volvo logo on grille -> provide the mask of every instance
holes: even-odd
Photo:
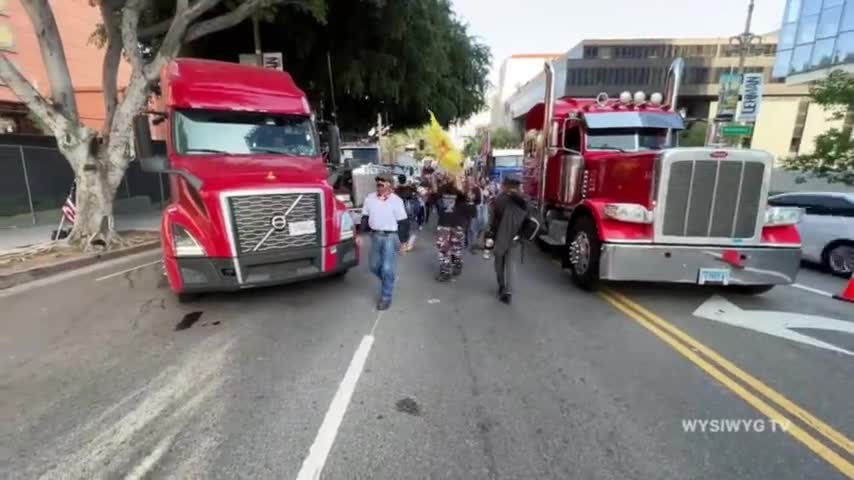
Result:
[[[270,223],[273,229],[277,231],[281,231],[285,229],[287,224],[287,220],[285,215],[276,215],[271,218]]]

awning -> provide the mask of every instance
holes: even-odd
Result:
[[[649,112],[639,111],[622,111],[618,112],[591,112],[583,114],[588,129],[620,128],[661,128],[681,130],[685,128],[683,118],[679,115],[675,113]]]

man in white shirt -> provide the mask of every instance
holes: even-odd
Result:
[[[396,258],[409,238],[409,224],[404,203],[392,190],[393,181],[390,175],[381,175],[376,178],[376,192],[368,195],[363,203],[362,216],[362,229],[371,231],[371,248],[369,262],[370,271],[380,279],[381,283],[380,299],[377,305],[377,310],[385,310],[390,308],[396,274]]]

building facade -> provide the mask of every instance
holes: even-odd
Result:
[[[63,0],[50,2],[62,40],[82,121],[92,128],[101,128],[105,117],[101,74],[104,51],[89,40],[101,19],[99,9],[90,5],[89,0]],[[45,97],[50,95],[48,78],[42,60],[37,37],[27,14],[19,0],[0,0],[0,51],[15,64],[24,75]],[[26,108],[9,88],[0,83],[0,133],[41,133]],[[128,84],[130,67],[123,61],[118,74],[118,84],[120,88]]]
[[[739,61],[738,51],[729,43],[729,37],[657,39],[597,39],[585,40],[554,60],[556,96],[594,97],[602,91],[613,97],[624,91],[663,92],[668,70],[674,58],[683,57],[685,65],[679,101],[689,118],[712,119],[717,112],[717,101],[722,73],[737,72]],[[815,136],[834,125],[826,111],[808,101],[809,85],[787,84],[786,79],[775,75],[775,58],[779,38],[777,32],[762,35],[762,43],[754,47],[745,60],[745,73],[763,73],[764,82],[762,106],[755,126],[752,147],[767,150],[779,158],[810,151]],[[508,98],[505,105],[512,124],[519,128],[527,111],[542,100],[545,90],[544,74],[540,73]]]
[[[774,68],[774,77],[784,78],[787,84],[801,84],[822,78],[832,69],[841,69],[854,73],[854,0],[787,0],[780,31],[777,59]]]

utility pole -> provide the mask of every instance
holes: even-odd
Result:
[[[263,57],[262,52],[260,30],[258,13],[252,15],[252,23],[254,43],[256,59],[257,65],[263,67]]]

